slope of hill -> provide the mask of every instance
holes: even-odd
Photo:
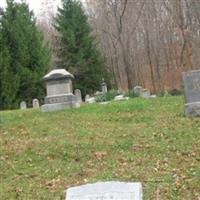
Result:
[[[183,116],[183,102],[182,97],[168,97],[166,98],[157,98],[148,100],[137,98],[124,102],[116,102],[106,105],[83,105],[81,108],[50,113],[43,113],[39,110],[30,109],[23,111],[19,110],[13,111],[0,112],[0,189],[1,199],[17,199],[30,200],[49,199],[47,200],[63,199],[64,194],[64,190],[73,185],[77,185],[92,182],[107,180],[134,181],[138,181],[142,182],[144,193],[144,199],[170,200],[177,199],[196,200],[200,198],[200,118],[190,119]]]

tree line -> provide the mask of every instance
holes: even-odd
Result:
[[[137,85],[140,85],[149,89],[154,93],[161,91],[176,89],[181,87],[181,72],[194,69],[200,68],[200,0],[194,0],[85,0],[83,5],[79,0],[62,0],[62,4],[58,9],[56,14],[51,8],[53,5],[53,0],[43,0],[44,7],[38,21],[25,3],[15,3],[14,0],[7,0],[7,8],[0,10],[0,109],[13,108],[17,106],[21,100],[26,100],[30,102],[32,98],[36,98],[42,99],[45,95],[44,86],[41,80],[43,75],[48,71],[55,68],[65,68],[75,75],[75,80],[74,87],[82,90],[83,94],[91,93],[99,89],[100,84],[103,77],[111,87],[127,91]]]
[[[141,85],[148,88],[153,92],[157,92],[163,90],[169,90],[181,87],[181,72],[198,68],[200,68],[200,0],[87,0],[87,8],[89,11],[89,19],[93,29],[93,34],[99,39],[99,46],[106,62],[107,69],[113,74],[113,78],[112,83],[125,90],[130,89],[135,85]]]

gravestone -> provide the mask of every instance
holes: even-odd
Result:
[[[87,98],[86,103],[96,103],[95,97],[89,97],[91,98]]]
[[[134,183],[116,182],[112,181],[114,182],[100,182],[92,184],[88,184],[80,186],[69,188],[66,192],[66,199],[64,200],[142,200],[142,187],[141,183]]]
[[[76,89],[75,92],[76,99],[78,103],[82,103],[82,95],[80,90],[78,89]]]
[[[185,115],[189,117],[195,117],[199,116],[200,118],[200,70],[192,70],[194,71],[187,72],[183,72],[182,74],[182,78],[184,87],[185,105]]]
[[[43,77],[43,79],[46,83],[47,96],[45,98],[45,103],[42,107],[42,111],[45,112],[59,110],[66,108],[73,108],[77,106],[76,102],[76,98],[74,94],[73,96],[72,90],[73,92],[72,85],[72,80],[74,76],[64,69],[56,69],[54,70],[53,70]]]
[[[150,94],[151,95],[149,90],[147,89],[141,89],[140,92],[140,97],[146,98],[150,98]]]
[[[88,93],[85,97],[85,102],[89,101],[87,100],[90,99],[90,95]]]
[[[118,95],[114,97],[114,101],[118,101],[127,100],[130,98],[128,97],[124,97],[123,93],[122,95]]]
[[[139,96],[140,96],[142,88],[141,86],[135,86],[133,89],[134,93]]]
[[[36,109],[40,107],[39,102],[39,100],[37,99],[33,99],[32,104],[33,108],[37,108]]]
[[[103,81],[101,85],[102,93],[104,93],[102,94],[107,93],[107,85],[104,81],[104,78]]]
[[[23,110],[27,109],[27,106],[25,101],[22,101],[20,104],[20,109]]]

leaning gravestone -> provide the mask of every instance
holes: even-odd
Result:
[[[56,69],[54,70],[53,70],[43,77],[43,80],[46,81],[47,95],[45,98],[45,103],[42,107],[42,111],[47,112],[47,111],[51,111],[60,110],[66,108],[71,108],[76,107],[76,98],[74,94],[73,96],[72,90],[73,92],[72,85],[72,80],[74,77],[74,76],[64,69]]]
[[[82,97],[81,90],[77,89],[76,89],[74,93],[75,93],[76,99],[78,103],[82,103]]]
[[[37,99],[33,99],[32,104],[33,108],[37,108],[36,109],[40,107],[39,102],[39,100]]]
[[[185,115],[189,117],[195,117],[200,116],[200,70],[196,70],[188,72],[183,72],[182,75],[183,83],[184,87],[185,105]]]
[[[20,109],[23,110],[27,109],[27,106],[25,101],[22,101],[20,104]]]
[[[90,184],[69,188],[66,193],[66,199],[64,200],[142,200],[142,187],[141,183],[135,183],[115,182],[97,182],[99,183]]]

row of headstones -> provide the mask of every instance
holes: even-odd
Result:
[[[76,99],[78,103],[82,103],[82,98],[81,91],[78,89],[76,89],[75,92]],[[33,99],[32,103],[32,107],[35,108],[40,108],[40,104],[38,99]],[[27,103],[24,101],[23,100],[20,104],[20,109],[23,109],[21,110],[26,109],[27,109]]]
[[[200,116],[200,70],[196,70],[185,73],[183,73],[183,79],[185,98],[185,102],[186,100],[185,107],[185,112],[186,116],[192,116],[192,117],[196,116]],[[140,86],[135,86],[133,89],[134,93],[141,97],[145,98],[156,97],[156,95],[151,95],[150,91],[147,89],[143,88]],[[86,102],[91,103],[95,102],[95,98],[88,95],[86,95],[85,100]],[[76,89],[75,94],[80,102],[82,102],[81,91]],[[98,94],[106,93],[107,91],[107,87],[104,81],[102,84],[102,92],[98,92]],[[119,96],[118,95],[116,99],[123,99],[123,95]]]
[[[38,99],[33,99],[32,104],[33,108],[40,108],[40,104]],[[20,104],[20,109],[25,110],[23,109],[27,109],[27,105],[25,101],[22,101]]]
[[[134,92],[140,96],[145,98],[149,98],[150,96],[150,91],[146,90],[148,89],[143,89],[141,86],[138,86],[134,87]],[[80,89],[76,89],[74,92],[74,95],[75,93],[77,103],[81,103],[83,102],[82,97],[81,91]],[[88,95],[86,95],[85,98],[85,102],[90,103],[94,103],[95,101],[95,97],[91,97]],[[32,103],[32,107],[35,108],[40,108],[40,104],[38,99],[33,99]],[[107,92],[107,87],[105,84],[103,85],[104,89],[102,92],[98,91],[95,94],[95,96],[97,96],[99,95]],[[26,109],[27,107],[27,105],[25,101],[22,101],[20,104],[20,109]],[[124,100],[126,99],[123,95],[119,95],[113,100]]]

